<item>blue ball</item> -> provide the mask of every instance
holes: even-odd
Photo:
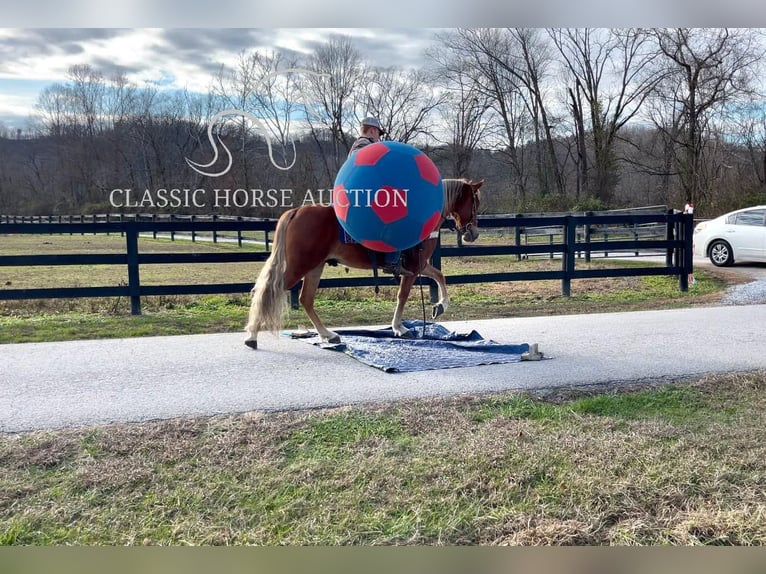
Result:
[[[444,202],[444,196],[441,177],[435,165],[423,152],[408,144],[386,141],[368,145],[351,155],[343,165],[338,173],[334,184],[332,204],[341,226],[354,240],[375,251],[390,252],[407,249],[427,238],[439,225]]]

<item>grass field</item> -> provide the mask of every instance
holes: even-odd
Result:
[[[544,398],[518,394],[417,401],[324,411],[241,415],[0,436],[0,544],[150,545],[285,544],[573,545],[578,544],[641,545],[760,545],[766,542],[766,419],[766,377],[760,373],[720,377],[622,393],[570,394]]]
[[[510,393],[300,412],[260,413],[0,435],[0,545],[286,545],[586,545],[763,545],[766,541],[766,372],[718,376],[629,389],[566,390],[554,395]],[[123,300],[0,302],[0,343],[240,330],[248,310],[245,296],[155,298],[144,303],[145,315],[131,318]],[[570,298],[561,297],[558,282],[451,286],[453,306],[444,320],[658,308],[714,304],[734,277],[718,270],[697,274],[698,285],[681,295],[674,279],[662,277],[574,281]],[[319,310],[332,325],[387,323],[393,310],[393,288],[387,286],[377,298],[370,289],[322,290]],[[102,277],[100,268],[33,277],[23,269],[0,269],[11,288],[45,277],[53,283],[119,280],[117,274]],[[547,260],[515,262],[501,257],[444,261],[447,274],[482,268],[545,268]],[[187,269],[200,282],[247,275],[252,281],[255,269]],[[141,249],[233,249],[229,247],[148,241]],[[178,281],[179,268],[146,271],[153,281]],[[288,324],[307,323],[301,311],[291,311]],[[20,242],[16,252],[41,248]],[[411,317],[420,316],[414,300],[408,308]],[[68,249],[89,248],[74,238]]]
[[[0,343],[30,342],[94,338],[240,331],[245,322],[250,301],[246,294],[220,296],[167,296],[142,298],[143,316],[130,316],[129,301],[124,298],[60,299],[21,301],[0,301]],[[562,297],[559,281],[513,282],[450,286],[451,307],[442,320],[460,320],[552,314],[630,310],[708,304],[720,294],[727,282],[722,275],[697,273],[698,284],[687,293],[679,293],[676,279],[671,277],[639,277],[573,280],[571,298]],[[322,289],[318,296],[316,307],[328,326],[389,323],[394,309],[395,285],[390,277],[381,277],[381,289],[377,297],[372,288]],[[0,290],[40,287],[106,286],[124,284],[128,278],[124,266],[93,266],[0,267]],[[261,264],[257,263],[142,265],[141,282],[146,285],[182,283],[200,284],[222,282],[253,283]],[[119,253],[124,251],[124,239],[117,236],[29,236],[2,237],[3,254]],[[448,276],[479,272],[549,270],[560,269],[560,261],[545,259],[517,261],[513,256],[444,258],[443,269]],[[160,240],[141,238],[140,252],[200,252],[238,250],[233,244]],[[424,304],[429,315],[428,288],[421,292],[416,285],[406,311],[407,318],[421,318]],[[369,276],[369,272],[327,266],[324,277]],[[578,269],[608,266],[648,265],[640,261],[617,262],[595,259],[590,265],[579,261]],[[302,310],[291,310],[286,319],[286,327],[297,327],[309,323]],[[251,244],[247,249],[263,249]]]

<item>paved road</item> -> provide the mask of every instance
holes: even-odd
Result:
[[[318,349],[304,342],[264,335],[256,352],[244,347],[240,333],[108,340],[0,345],[0,432],[14,432],[118,422],[138,422],[166,418],[266,410],[313,408],[410,398],[521,389],[534,389],[641,381],[660,381],[680,377],[766,368],[764,341],[766,305],[743,306],[459,322],[443,322],[456,331],[478,330],[484,337],[507,343],[535,343],[552,360],[389,375],[362,364],[341,353]]]

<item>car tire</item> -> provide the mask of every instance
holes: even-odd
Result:
[[[716,240],[709,246],[709,257],[713,265],[720,267],[733,265],[734,261],[733,253],[731,246],[725,240]]]

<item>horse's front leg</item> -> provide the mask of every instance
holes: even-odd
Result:
[[[402,324],[402,317],[404,308],[410,295],[411,289],[416,278],[415,276],[402,276],[400,280],[399,287],[397,293],[397,304],[391,325],[395,336],[406,338],[412,337],[412,332]]]
[[[324,267],[324,261],[319,266],[315,268],[303,277],[303,282],[299,298],[300,302],[319,335],[322,340],[331,343],[340,343],[340,336],[336,333],[327,329],[315,311],[314,306],[314,302],[316,293]]]
[[[439,300],[432,306],[432,319],[435,319],[447,310],[449,303],[449,297],[447,291],[446,281],[444,276],[440,270],[428,263],[420,273],[424,276],[432,279],[437,283],[439,295]]]

